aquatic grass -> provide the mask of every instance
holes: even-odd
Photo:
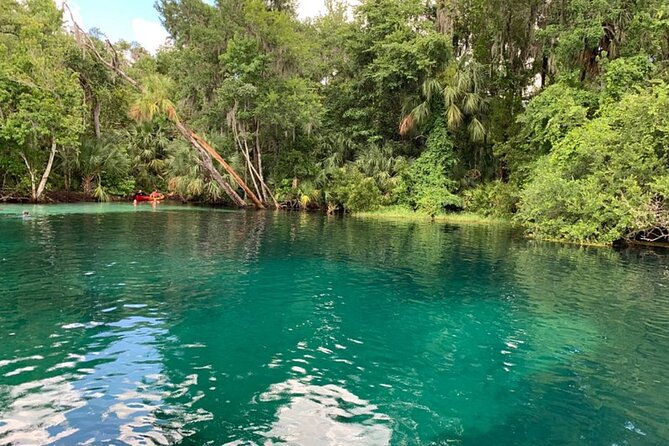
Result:
[[[437,214],[433,219],[429,214],[419,211],[415,211],[409,208],[402,206],[387,206],[374,211],[352,213],[352,216],[362,218],[403,219],[418,221],[434,221],[451,223],[492,224],[498,224],[513,225],[512,221],[508,219],[484,216],[474,213],[466,212]]]

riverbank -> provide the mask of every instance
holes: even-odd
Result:
[[[401,206],[390,206],[371,211],[354,213],[350,215],[357,218],[370,218],[396,220],[421,221],[432,221],[445,223],[462,224],[491,225],[505,225],[522,231],[522,227],[508,218],[490,217],[468,212],[450,213],[445,213],[431,217],[430,215]],[[576,246],[598,248],[618,248],[626,246],[631,247],[637,247],[669,249],[669,243],[659,241],[627,240],[622,240],[609,244],[583,241],[579,242],[562,239],[536,237],[526,233],[525,232],[524,237],[530,240],[560,244],[564,244]]]
[[[56,204],[73,203],[96,202],[99,200],[93,196],[77,191],[48,191],[43,196],[38,203],[43,204]],[[17,193],[12,191],[0,193],[0,203],[29,204],[33,203],[30,196]]]
[[[515,224],[509,219],[488,217],[473,213],[465,212],[440,214],[433,217],[426,213],[399,206],[389,206],[374,211],[360,212],[350,214],[354,217],[365,218],[402,219],[418,221],[431,221],[451,223],[476,224],[502,224],[512,226]]]

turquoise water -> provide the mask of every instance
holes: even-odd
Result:
[[[239,212],[184,207],[116,204],[31,207],[0,205],[0,444],[255,445],[667,445],[669,441],[669,254],[660,251],[590,249],[526,241],[504,227],[377,221],[303,214]],[[19,216],[27,208],[32,217]]]

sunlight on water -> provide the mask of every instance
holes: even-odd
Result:
[[[508,228],[346,219],[307,214],[239,212],[170,205],[134,207],[126,205],[0,206],[0,445],[81,445],[104,444],[147,445],[414,445],[535,445],[540,444],[669,445],[669,293],[669,255],[662,251],[589,249],[525,241]],[[29,219],[21,216],[23,208],[31,211]]]
[[[360,444],[389,445],[393,431],[386,425],[389,417],[375,412],[379,408],[356,396],[345,389],[337,385],[315,386],[310,384],[311,378],[306,377],[301,380],[293,379],[271,386],[268,392],[260,394],[259,402],[278,402],[288,398],[288,402],[277,410],[276,419],[270,431],[262,434],[268,438],[300,445],[353,445]]]

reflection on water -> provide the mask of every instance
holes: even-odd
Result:
[[[300,380],[291,379],[283,383],[272,385],[268,391],[260,395],[259,402],[287,402],[279,408],[271,430],[262,434],[273,441],[284,442],[296,445],[333,446],[338,445],[390,445],[392,431],[388,425],[389,417],[377,412],[378,407],[360,398],[343,388],[332,384],[323,386],[313,385],[309,376]]]
[[[171,384],[161,372],[161,356],[156,347],[159,338],[165,334],[165,329],[155,328],[161,321],[143,317],[130,317],[106,324],[93,322],[64,324],[61,328],[65,333],[51,335],[50,339],[60,339],[51,345],[60,350],[72,341],[60,340],[71,332],[95,330],[90,336],[87,355],[68,353],[62,361],[45,369],[45,373],[58,375],[48,378],[2,387],[6,394],[1,399],[10,403],[0,413],[3,423],[0,427],[0,437],[5,444],[22,445],[45,444],[98,444],[118,440],[128,445],[165,445],[177,443],[185,434],[182,423],[187,417],[171,417],[162,415],[181,412],[182,408],[172,409],[167,400],[185,395],[191,386],[197,383],[197,375],[190,376],[180,384]],[[0,366],[7,367],[31,361],[45,361],[44,356],[36,355],[31,357],[5,361]],[[24,371],[35,371],[38,366],[16,368],[4,377],[15,376]],[[82,421],[89,427],[84,430],[79,426]],[[201,419],[205,413],[194,414]]]
[[[85,400],[64,377],[55,377],[21,384],[2,389],[3,401],[9,401],[9,405],[0,415],[0,437],[4,444],[21,445],[50,444],[67,437],[77,431],[68,426],[66,414],[71,411],[86,406]]]
[[[4,206],[0,214],[0,445],[56,444],[195,445],[213,444],[374,445],[444,444],[483,445],[587,444],[604,446],[669,444],[669,345],[669,258],[664,252],[596,250],[525,241],[506,228],[356,220],[304,214],[234,212],[170,206],[78,205],[33,208],[30,221],[19,218],[21,207]]]

